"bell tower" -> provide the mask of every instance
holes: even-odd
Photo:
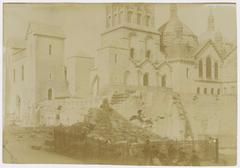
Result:
[[[106,7],[105,26],[106,24],[105,31],[101,35],[101,47],[98,51],[98,55],[96,58],[96,68],[103,74],[98,74],[101,81],[100,91],[105,84],[105,88],[110,88],[107,86],[119,86],[124,85],[124,76],[134,61],[142,61],[146,59],[151,59],[159,55],[156,53],[160,51],[159,46],[160,39],[159,38],[159,33],[155,30],[154,23],[154,4],[148,4],[117,3],[107,4]]]
[[[149,4],[125,4],[113,3],[115,4],[110,4],[106,6],[106,29],[117,28],[115,27],[124,26],[140,26],[146,28],[150,28],[154,27],[154,9],[153,5]]]

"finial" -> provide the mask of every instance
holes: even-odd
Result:
[[[214,31],[215,29],[214,17],[212,11],[213,10],[210,10],[208,18],[208,31]]]
[[[174,3],[170,4],[170,9],[169,7],[170,11],[170,17],[172,18],[176,18],[177,16],[177,4],[172,4]]]

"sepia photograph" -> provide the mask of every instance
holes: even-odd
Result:
[[[232,166],[237,165],[237,20],[236,3],[63,3],[3,3],[3,96],[2,135],[3,139],[2,150],[3,163],[10,164],[89,164],[151,166]]]

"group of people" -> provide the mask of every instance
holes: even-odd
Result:
[[[161,151],[156,145],[150,144],[152,143],[148,140],[146,140],[146,141],[143,148],[143,153],[145,160],[145,164],[148,165],[177,165],[181,166],[186,165],[199,166],[200,164],[200,159],[195,150],[192,151],[192,153],[188,154],[185,152],[183,148],[177,148],[172,144],[168,145],[167,150],[166,152]]]

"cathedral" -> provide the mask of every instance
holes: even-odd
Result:
[[[151,87],[155,87],[170,88],[177,92],[218,95],[223,94],[232,94],[236,93],[236,63],[232,60],[236,60],[236,47],[232,44],[224,40],[220,32],[216,31],[213,15],[210,13],[208,20],[208,27],[203,36],[199,38],[193,33],[189,27],[182,22],[178,16],[178,9],[176,4],[170,5],[169,14],[170,12],[169,20],[157,30],[154,29],[154,5],[149,4],[143,5],[142,4],[136,5],[114,4],[107,6],[106,23],[106,31],[102,33],[102,47],[98,50],[99,54],[95,59],[95,67],[92,74],[91,85],[93,94],[99,94],[110,88],[117,90],[126,88]]]
[[[61,28],[53,26],[34,23],[29,24],[24,42],[16,42],[8,44],[7,57],[7,64],[8,68],[6,72],[7,83],[6,106],[5,110],[9,112],[9,118],[14,118],[21,125],[37,125],[41,123],[47,125],[54,124],[54,119],[65,118],[64,122],[75,122],[81,120],[73,115],[72,120],[70,111],[75,114],[84,109],[95,105],[105,97],[114,105],[119,104],[119,99],[129,99],[132,94],[145,97],[145,109],[154,108],[153,99],[148,102],[149,93],[154,93],[172,92],[185,95],[202,95],[215,97],[227,95],[236,95],[237,80],[236,45],[226,40],[216,28],[213,14],[210,12],[207,20],[208,26],[204,33],[199,37],[193,33],[189,27],[183,23],[179,17],[177,4],[169,5],[169,20],[156,30],[155,23],[154,4],[106,4],[105,30],[101,35],[101,45],[96,56],[90,57],[81,52],[73,56],[68,56],[65,60],[64,49],[64,42],[65,36]],[[65,101],[66,107],[57,103]],[[69,111],[61,117],[61,112]],[[52,105],[54,113],[50,114]],[[120,109],[123,107],[115,107]],[[133,114],[125,114],[130,116]]]

